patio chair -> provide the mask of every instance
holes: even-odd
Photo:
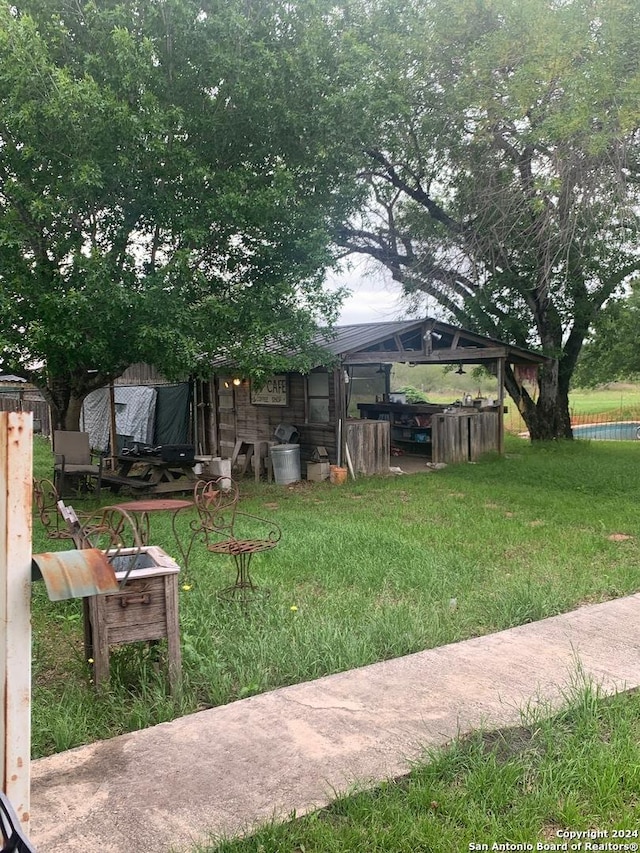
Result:
[[[35,848],[31,844],[24,833],[19,819],[7,795],[2,791],[0,791],[0,826],[2,845],[0,849],[0,853],[36,853]]]
[[[48,539],[57,540],[73,540],[73,535],[62,515],[59,507],[60,497],[52,481],[45,478],[33,478],[33,499],[36,511],[44,528]],[[109,518],[105,519],[103,510],[96,510],[90,513],[77,513],[78,517],[83,527],[93,535],[105,533],[108,537],[111,523]]]
[[[112,506],[105,507],[90,514],[78,514],[72,506],[66,506],[60,500],[59,511],[66,524],[69,536],[77,549],[98,549],[104,551],[108,562],[119,572],[125,572],[119,583],[121,588],[125,586],[130,572],[136,565],[143,548],[142,540],[134,519],[124,509]]]
[[[257,591],[258,587],[252,580],[249,569],[254,554],[275,548],[281,538],[281,529],[276,523],[238,510],[239,492],[237,483],[228,477],[223,477],[213,480],[199,480],[194,489],[194,502],[198,515],[191,523],[192,536],[187,553],[187,560],[195,540],[200,538],[210,553],[226,555],[233,559],[236,571],[236,578],[234,584],[218,593],[221,598],[246,600],[249,594]]]
[[[90,488],[91,479],[95,481],[94,488],[96,496],[100,497],[103,461],[102,454],[92,453],[89,443],[89,434],[85,432],[64,431],[58,430],[54,432],[54,475],[53,482],[59,495],[64,496],[65,483],[71,480],[78,480],[79,492],[87,492]]]
[[[52,481],[45,478],[41,479],[33,479],[33,500],[40,520],[46,532],[47,538],[55,540],[70,540],[72,536],[67,526],[63,521],[58,509],[59,495]]]

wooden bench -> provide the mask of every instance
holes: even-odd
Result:
[[[133,476],[125,476],[109,473],[102,473],[102,483],[111,487],[116,486],[113,490],[117,492],[122,487],[130,487],[136,491],[140,491],[150,488],[150,483],[145,479]]]

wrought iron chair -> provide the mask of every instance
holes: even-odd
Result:
[[[65,481],[78,480],[82,491],[87,491],[90,487],[91,479],[95,481],[95,495],[100,498],[103,461],[102,455],[90,451],[89,433],[57,430],[54,434],[54,484],[59,495],[64,496]]]
[[[60,495],[51,480],[33,478],[33,498],[38,515],[46,532],[48,539],[72,541],[74,536],[63,516],[60,509]],[[93,536],[102,535],[113,542],[115,538],[111,529],[114,521],[102,510],[96,510],[92,512],[77,512],[77,518],[82,528]]]
[[[20,821],[13,807],[6,794],[0,790],[0,826],[2,845],[0,849],[0,853],[36,853],[35,848],[31,844],[25,834],[21,826]]]
[[[254,554],[275,548],[281,538],[281,529],[276,523],[238,510],[239,492],[237,483],[226,476],[213,480],[199,480],[194,489],[194,502],[198,515],[191,523],[192,535],[187,554],[187,559],[195,541],[200,538],[211,553],[227,555],[233,559],[236,571],[236,578],[233,584],[219,593],[221,598],[245,600],[259,589],[252,579],[250,573],[250,564]]]
[[[52,481],[45,478],[39,479],[33,478],[33,499],[37,513],[49,539],[58,540],[72,540],[73,537],[59,510],[60,497],[56,488]],[[101,519],[99,513],[78,513],[78,518],[84,526],[100,527]]]
[[[58,509],[59,495],[51,479],[33,479],[33,497],[36,510],[49,539],[60,540],[70,540],[72,536],[67,526],[63,521]]]

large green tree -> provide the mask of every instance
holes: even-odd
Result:
[[[534,440],[571,436],[568,403],[569,386],[584,339],[601,309],[640,265],[638,241],[640,86],[640,4],[632,0],[403,0],[365,3],[358,38],[377,53],[367,53],[370,102],[378,117],[377,129],[365,142],[369,161],[360,174],[369,191],[369,209],[339,232],[339,240],[348,251],[368,254],[387,267],[409,297],[461,324],[521,346],[540,348],[552,361],[541,371],[536,399],[507,372],[507,389],[520,408]]]
[[[293,4],[278,0],[140,0],[17,0],[0,4],[0,368],[28,376],[46,391],[58,427],[77,428],[81,403],[88,392],[107,383],[135,360],[152,362],[170,377],[206,371],[212,357],[225,353],[248,375],[284,366],[289,351],[297,350],[299,368],[311,356],[307,345],[318,325],[333,321],[337,301],[322,288],[323,269],[331,261],[329,234],[351,211],[359,189],[348,176],[357,170],[333,142],[347,87],[326,69],[342,48],[341,21],[323,1]]]
[[[573,384],[579,387],[594,387],[612,382],[630,380],[637,381],[640,374],[640,283],[636,281],[632,283],[630,293],[618,299],[612,299],[598,315],[595,320],[590,334],[581,353],[573,379]]]

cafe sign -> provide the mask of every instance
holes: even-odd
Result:
[[[252,382],[251,389],[250,401],[252,405],[288,406],[288,383],[286,375],[273,375],[269,377],[259,387]]]

